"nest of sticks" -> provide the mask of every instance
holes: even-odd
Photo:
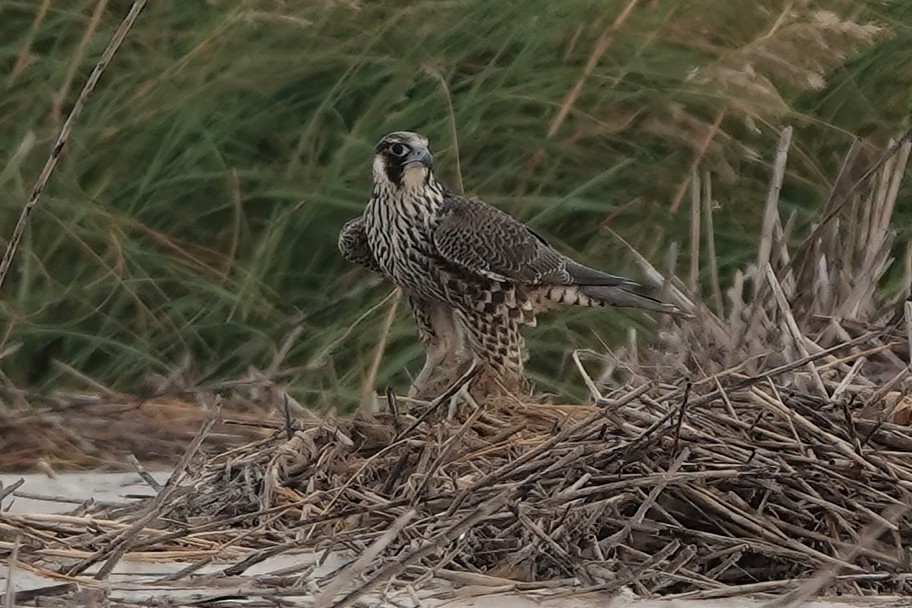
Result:
[[[305,418],[277,424],[273,435],[208,458],[196,451],[207,431],[204,427],[165,487],[142,505],[84,512],[53,529],[30,529],[29,518],[0,513],[0,541],[20,533],[19,559],[42,567],[51,555],[72,557],[59,569],[74,576],[101,562],[103,571],[129,551],[168,551],[192,562],[180,576],[189,576],[218,549],[232,561],[221,573],[238,576],[261,561],[290,550],[341,551],[352,557],[345,568],[308,584],[322,595],[322,605],[350,603],[368,590],[391,581],[416,587],[438,575],[463,583],[510,580],[525,585],[561,583],[577,590],[614,591],[626,586],[641,594],[710,597],[759,592],[788,592],[794,598],[826,590],[857,594],[912,593],[912,451],[909,340],[912,333],[912,305],[905,292],[878,301],[874,288],[890,266],[890,217],[910,150],[908,140],[885,153],[880,163],[853,186],[841,178],[821,222],[795,252],[788,249],[793,221],[780,222],[776,197],[791,131],[781,141],[757,262],[737,276],[723,312],[721,293],[704,302],[678,281],[666,282],[667,295],[694,315],[664,327],[650,350],[573,355],[593,398],[587,406],[500,402],[496,407],[449,410],[447,397],[410,406],[390,396],[389,412],[330,419]],[[695,187],[694,222],[705,207]],[[284,585],[301,585],[298,571]]]

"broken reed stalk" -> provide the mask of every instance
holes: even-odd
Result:
[[[6,589],[4,597],[4,608],[14,608],[16,600],[16,594],[14,581],[16,573],[18,556],[21,542],[19,537],[17,536],[10,556],[8,561],[6,577]]]
[[[357,579],[380,555],[395,539],[406,525],[413,519],[416,513],[414,509],[410,509],[398,517],[388,529],[361,554],[357,559],[352,562],[323,589],[314,603],[314,608],[326,608],[337,594],[346,586]]]
[[[703,177],[703,188],[702,199],[705,230],[705,236],[707,247],[707,257],[710,267],[710,280],[713,308],[716,316],[723,316],[724,308],[719,277],[718,261],[715,244],[715,235],[713,217],[712,186],[712,180],[710,172],[706,170]]]
[[[793,130],[791,126],[787,126],[781,133],[777,148],[770,185],[763,215],[760,244],[757,258],[754,282],[754,291],[757,295],[762,288],[765,270],[770,259],[776,225],[779,221],[778,210],[780,192],[784,178],[787,159]]]
[[[16,251],[28,225],[28,221],[58,162],[68,141],[73,128],[87,103],[98,82],[132,27],[146,3],[146,0],[134,0],[133,4],[115,32],[112,38],[94,67],[58,135],[47,160],[22,210],[14,228],[0,264],[0,289],[12,265]]]
[[[886,163],[898,153],[902,146],[912,142],[912,126],[910,126],[898,140],[886,148],[866,169],[860,177],[846,187],[839,187],[843,182],[843,171],[840,172],[825,206],[825,210],[822,218],[811,231],[799,247],[789,263],[784,267],[783,271],[791,270],[796,262],[806,263],[810,256],[808,255],[815,242],[831,227],[831,222],[839,216],[852,201],[854,196],[862,186],[868,184],[875,175],[883,168]],[[843,164],[846,177],[861,147],[860,143],[856,139]]]
[[[700,246],[701,232],[700,228],[701,220],[701,194],[702,190],[699,173],[694,169],[691,178],[691,211],[690,234],[690,268],[688,284],[688,288],[691,294],[695,295],[699,295],[700,255]]]
[[[831,564],[821,568],[818,572],[791,591],[765,604],[762,608],[798,608],[817,596],[823,588],[833,583],[839,572],[839,567]],[[854,546],[850,548],[845,556],[847,560],[853,560],[859,555],[876,544],[879,537],[893,527],[898,520],[908,511],[910,505],[906,504],[888,506],[884,513],[876,518],[862,533]]]

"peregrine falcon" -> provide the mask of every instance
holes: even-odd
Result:
[[[372,194],[362,216],[346,223],[339,236],[339,247],[346,260],[387,276],[406,293],[427,353],[425,365],[413,383],[413,394],[422,390],[436,371],[443,370],[449,374],[461,364],[464,336],[468,338],[471,354],[482,369],[481,383],[515,393],[523,387],[524,344],[519,327],[534,324],[538,314],[567,305],[632,307],[667,313],[677,313],[676,307],[633,291],[637,283],[584,266],[553,249],[544,238],[508,214],[480,200],[453,193],[436,178],[427,138],[413,132],[393,132],[383,137],[374,149]]]

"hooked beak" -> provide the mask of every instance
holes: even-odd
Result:
[[[433,156],[427,148],[423,147],[415,147],[404,160],[403,165],[406,169],[416,165],[425,166],[423,167],[431,168],[433,164]]]

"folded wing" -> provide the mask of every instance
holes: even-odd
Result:
[[[555,250],[540,236],[511,216],[481,201],[453,195],[446,200],[447,214],[435,231],[433,238],[437,252],[443,260],[467,272],[494,279],[536,285],[636,286],[635,283],[623,277],[608,274],[579,264]]]

